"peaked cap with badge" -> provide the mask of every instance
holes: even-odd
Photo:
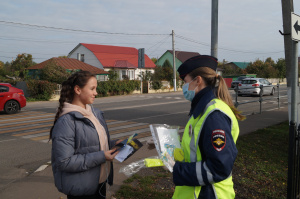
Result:
[[[187,74],[200,67],[208,67],[216,71],[218,63],[218,59],[212,56],[206,55],[201,55],[197,56],[190,58],[187,60],[182,64],[180,66],[177,71],[178,71],[181,79],[184,79]]]

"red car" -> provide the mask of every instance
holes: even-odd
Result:
[[[0,111],[3,111],[9,114],[17,113],[22,108],[26,106],[26,98],[25,98],[23,90],[13,87],[11,84],[7,83],[0,83]]]

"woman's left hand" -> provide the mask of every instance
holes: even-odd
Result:
[[[114,149],[107,151],[104,152],[105,157],[107,161],[112,161],[119,152],[120,151],[116,151],[117,149],[118,148],[114,148]]]

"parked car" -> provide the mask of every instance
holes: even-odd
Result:
[[[260,95],[261,90],[260,86],[262,85],[263,87],[262,91],[262,95],[274,95],[275,91],[275,86],[273,85],[267,80],[263,78],[246,78],[242,80],[242,81],[238,86],[238,95],[248,94],[249,95]]]
[[[243,79],[247,78],[247,76],[241,76],[239,77],[235,80],[231,82],[231,88],[235,88],[237,86],[241,83]]]
[[[0,111],[3,111],[8,114],[13,114],[18,112],[22,108],[26,106],[26,98],[25,98],[23,90],[13,87],[11,84],[7,83],[0,83]]]

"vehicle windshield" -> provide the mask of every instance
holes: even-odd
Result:
[[[242,80],[242,84],[253,84],[257,83],[257,80]]]
[[[238,77],[238,81],[240,81],[246,78],[247,77]]]

